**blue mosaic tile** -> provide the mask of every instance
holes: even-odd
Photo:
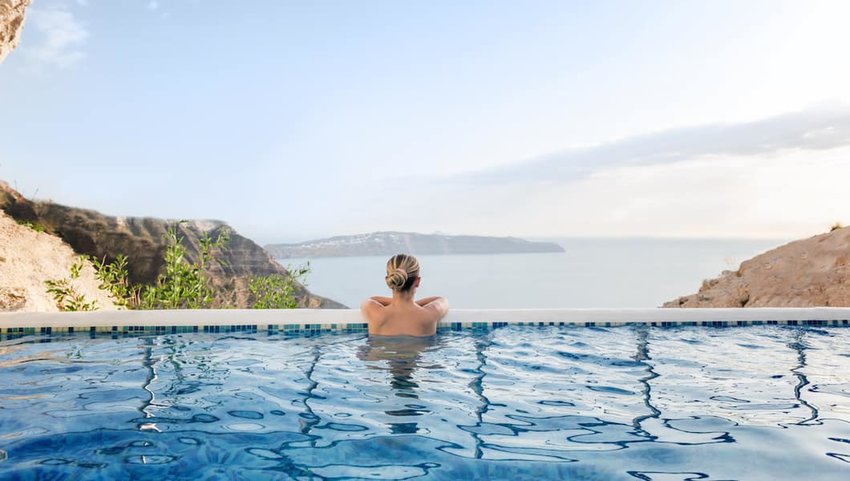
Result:
[[[302,325],[282,324],[270,324],[266,325],[248,324],[175,326],[165,325],[146,326],[136,325],[119,325],[83,328],[61,327],[14,327],[0,328],[0,339],[13,339],[25,336],[39,335],[47,338],[52,335],[61,334],[87,333],[92,338],[99,336],[110,336],[116,339],[121,337],[153,335],[197,333],[219,334],[240,333],[256,334],[261,331],[270,336],[279,335],[286,337],[311,337],[321,335],[348,334],[366,334],[369,326],[365,323],[307,323]],[[648,326],[666,328],[684,326],[727,327],[731,326],[768,325],[811,326],[850,326],[850,320],[824,320],[823,319],[781,321],[771,320],[700,321],[655,321],[647,323],[633,322],[599,321],[524,321],[513,323],[498,321],[452,322],[438,325],[438,332],[447,332],[468,330],[479,331],[511,326],[544,327],[564,326],[579,327]]]

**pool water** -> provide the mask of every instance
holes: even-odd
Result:
[[[110,338],[79,336],[25,337],[0,343],[0,479],[255,479],[638,480],[850,480],[850,328],[741,327],[737,328],[556,328],[507,327],[493,330],[449,332],[428,340],[370,339],[362,335],[331,335],[307,338],[197,334]]]

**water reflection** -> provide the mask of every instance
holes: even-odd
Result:
[[[476,409],[475,414],[477,423],[476,427],[482,427],[484,415],[490,410],[490,401],[484,392],[484,380],[486,373],[485,368],[487,364],[487,350],[492,343],[492,334],[487,334],[483,337],[475,342],[475,353],[477,362],[477,366],[475,370],[475,376],[470,384],[470,386],[480,402]],[[483,448],[485,444],[481,437],[480,432],[472,432],[471,434],[475,442],[475,450],[474,457],[480,460],[483,456]]]
[[[649,382],[660,376],[655,371],[651,361],[648,338],[649,331],[649,327],[645,325],[635,327],[636,343],[636,351],[633,359],[644,367],[646,375],[637,379],[642,386],[641,393],[644,404],[649,412],[646,414],[638,416],[633,419],[633,425],[635,429],[635,434],[646,437],[650,440],[657,439],[643,428],[642,423],[649,419],[659,418],[662,412],[652,404],[652,386]]]
[[[299,416],[300,430],[302,434],[310,434],[311,430],[322,420],[314,411],[310,401],[318,396],[315,393],[319,383],[313,379],[313,375],[320,360],[322,353],[318,345],[313,345],[310,351],[309,363],[304,373],[306,379],[308,383],[307,389],[303,392],[304,396],[300,401],[303,411]],[[315,445],[317,439],[311,438],[311,444]]]
[[[390,385],[395,396],[409,400],[418,400],[419,396],[417,392],[419,385],[414,379],[415,371],[421,367],[420,362],[423,352],[437,345],[437,336],[422,337],[402,336],[393,337],[389,336],[370,336],[362,346],[358,349],[357,356],[360,360],[369,362],[382,361],[387,367],[377,366],[373,364],[367,366],[371,368],[386,369],[390,375]],[[383,411],[389,416],[400,417],[420,416],[431,411],[426,407],[414,402],[408,401],[402,409],[388,410]],[[403,434],[416,433],[418,428],[418,422],[392,422],[389,426],[393,434]]]
[[[807,356],[806,351],[808,346],[805,339],[806,331],[798,329],[794,331],[793,342],[789,343],[788,347],[797,352],[797,365],[791,371],[798,381],[794,388],[794,396],[801,405],[808,409],[810,413],[807,418],[797,423],[799,425],[816,424],[820,424],[818,409],[802,397],[803,390],[809,383],[808,379],[803,371],[806,367],[807,363]]]
[[[156,407],[157,403],[156,398],[156,394],[151,386],[158,378],[153,354],[154,338],[143,338],[143,353],[142,364],[145,369],[146,373],[145,379],[142,385],[142,389],[148,394],[148,399],[144,400],[140,408],[143,418],[147,419],[154,418],[155,414],[152,411],[152,407]],[[145,430],[160,431],[155,422],[142,422],[137,424],[140,430]]]

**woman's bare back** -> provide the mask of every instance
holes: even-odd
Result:
[[[444,298],[438,297],[425,298],[415,302],[400,302],[396,299],[375,296],[364,302],[361,309],[368,323],[369,335],[394,336],[430,336],[435,334],[437,322],[448,312],[448,303]]]

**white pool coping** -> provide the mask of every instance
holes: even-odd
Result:
[[[645,308],[623,309],[572,308],[558,309],[452,309],[440,324],[500,323],[511,324],[546,323],[586,325],[604,325],[682,323],[735,323],[748,324],[760,321],[776,321],[780,324],[813,321],[823,321],[834,324],[850,320],[850,307],[812,307],[808,308]],[[12,312],[0,313],[0,330],[12,328],[57,328],[64,327],[83,328],[117,326],[167,326],[300,325],[354,324],[364,322],[359,309],[314,309],[268,310],[224,309],[220,310],[136,310],[52,313],[30,312]]]

